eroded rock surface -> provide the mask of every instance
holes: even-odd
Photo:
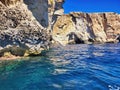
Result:
[[[81,13],[73,12],[69,14],[64,14],[64,11],[63,6],[64,0],[0,0],[0,56],[6,56],[6,52],[7,54],[18,56],[21,56],[38,55],[44,50],[48,49],[50,45],[50,43],[54,43],[50,46],[54,45],[55,46],[70,44],[74,44],[87,43],[87,44],[92,43],[98,43],[115,42],[120,41],[120,15],[115,13]],[[52,39],[51,37],[52,34]]]
[[[15,2],[18,4],[4,3],[3,1],[1,2],[0,3],[0,56],[2,56],[5,54],[3,53],[9,52],[14,55],[19,56],[37,55],[39,55],[43,49],[44,50],[45,50],[49,48],[49,39],[50,41],[49,33],[40,23],[33,14],[34,13],[30,10],[29,9],[28,5],[25,4],[21,1]]]
[[[73,12],[67,15],[63,15],[59,17],[53,27],[53,39],[58,42],[64,45],[71,43],[78,43],[76,44],[83,43],[98,43],[113,42],[117,42],[117,38],[119,37],[120,33],[120,15],[115,13],[90,13],[92,14],[84,13],[77,13]]]
[[[64,0],[48,0],[48,5],[49,5],[48,9],[49,19],[49,27],[47,28],[52,29],[53,29],[53,26],[56,21],[58,17],[64,14],[63,3],[64,5]]]

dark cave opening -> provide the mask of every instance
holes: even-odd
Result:
[[[84,41],[78,37],[76,33],[72,32],[66,36],[70,37],[68,38],[69,44],[84,44]]]
[[[117,39],[120,44],[120,35],[118,35]]]

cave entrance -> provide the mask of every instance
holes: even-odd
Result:
[[[119,34],[117,38],[118,42],[120,42],[120,36]]]
[[[77,33],[72,32],[67,35],[68,37],[69,44],[84,44],[84,41],[75,34]]]

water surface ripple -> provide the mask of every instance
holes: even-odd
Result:
[[[0,66],[0,90],[120,90],[120,44],[104,44],[88,45],[82,44],[80,45],[70,45],[63,47],[58,48],[54,48],[47,52],[47,56],[26,58],[24,60],[6,61],[1,61]]]

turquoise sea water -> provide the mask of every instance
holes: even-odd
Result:
[[[46,56],[38,57],[24,58],[23,60],[7,61],[1,61],[0,66],[0,90],[120,90],[120,44],[106,44],[88,45],[83,44],[79,45],[69,45],[65,47],[57,48],[55,48],[49,51]]]

